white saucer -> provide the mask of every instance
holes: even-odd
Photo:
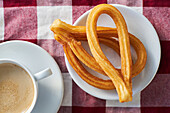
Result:
[[[147,53],[147,60],[146,65],[143,71],[131,81],[133,81],[133,95],[141,91],[151,82],[155,75],[159,66],[161,53],[160,44],[158,36],[154,28],[150,22],[149,23],[148,19],[141,14],[126,6],[114,4],[113,6],[114,6],[121,12],[124,17],[128,27],[128,31],[140,39],[140,40],[144,45],[146,49]],[[70,65],[66,57],[65,56],[66,64],[66,65],[71,76],[77,85],[85,91],[90,94],[101,99],[116,100],[118,100],[118,96],[116,90],[102,90],[94,87],[88,84],[80,78],[74,70]],[[104,50],[105,55],[109,58],[109,59],[115,66],[120,67],[120,59],[116,53],[108,47],[101,45],[103,51]],[[114,27],[115,29],[115,25],[113,21],[108,15],[104,14],[99,17],[97,25],[101,26]],[[90,11],[85,12],[82,16],[78,18],[74,25],[79,26],[85,26],[86,20],[88,15]],[[85,68],[87,69],[93,74],[97,76],[101,76],[100,74],[96,73],[90,69],[86,67]],[[87,43],[85,44],[83,43],[84,48],[89,51],[89,48]],[[134,51],[133,51],[132,52],[133,57],[135,53]]]
[[[7,41],[9,42],[4,42],[0,44],[0,59],[2,58],[6,58],[13,59],[21,63],[27,67],[33,74],[42,70],[48,67],[51,68],[53,74],[49,77],[39,81],[38,83],[39,87],[39,92],[37,102],[32,112],[33,113],[57,113],[58,110],[61,104],[63,97],[64,86],[63,85],[63,79],[59,68],[57,64],[53,58],[43,49],[36,45],[32,43],[24,41]]]

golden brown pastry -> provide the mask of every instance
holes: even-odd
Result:
[[[86,26],[74,26],[67,24],[63,22],[58,19],[53,22],[51,29],[54,33],[55,39],[62,44],[67,58],[69,62],[73,68],[78,74],[81,78],[89,84],[95,87],[103,89],[112,89],[116,88],[118,93],[120,102],[127,102],[132,100],[132,82],[131,78],[137,75],[142,71],[145,66],[147,57],[145,48],[141,42],[134,36],[127,31],[127,27],[123,17],[119,11],[114,7],[110,5],[106,4],[102,4],[97,6],[93,8],[88,17],[87,21]],[[100,42],[114,49],[121,57],[121,70],[116,68],[111,64],[102,51],[100,47],[99,42]],[[113,28],[105,27],[97,27],[96,24],[98,18],[103,12],[111,16],[114,21],[116,25],[117,29]],[[87,71],[81,64],[79,60],[81,61],[90,68],[104,75],[109,76],[111,80],[104,80],[100,78],[94,76]],[[84,49],[81,45],[81,41],[86,41],[87,39],[93,56],[89,55]],[[133,46],[137,54],[137,61],[132,65],[131,55],[130,48],[130,44]],[[119,38],[119,42],[112,37]],[[87,33],[87,38],[85,37]]]

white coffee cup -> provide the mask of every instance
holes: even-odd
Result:
[[[47,68],[35,74],[32,73],[27,67],[20,63],[14,60],[10,59],[0,59],[0,64],[7,63],[15,64],[16,65],[24,69],[28,74],[32,80],[34,88],[34,95],[32,103],[29,107],[25,113],[30,113],[33,109],[36,103],[38,95],[38,85],[37,81],[38,81],[47,77],[53,74],[52,73],[52,72],[50,68]]]

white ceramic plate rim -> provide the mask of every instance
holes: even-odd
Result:
[[[156,31],[153,26],[147,18],[143,15],[138,12],[137,12],[133,9],[129,7],[122,5],[116,4],[112,4],[110,5],[117,6],[123,8],[128,8],[128,9],[137,13],[140,14],[141,18],[142,18],[148,21],[148,22],[152,27],[152,28],[156,34],[157,35],[156,37],[158,38],[154,39],[158,42],[159,46],[158,44],[159,48],[159,50],[158,50],[160,54],[159,54],[158,58],[159,56],[158,60],[159,58],[158,64],[154,73],[150,80],[149,80],[147,84],[144,85],[146,86],[143,86],[140,90],[138,89],[135,94],[138,92],[142,91],[142,90],[148,86],[155,76],[159,67],[161,56],[161,48],[159,39],[157,34]],[[75,83],[82,89],[89,94],[101,99],[112,100],[118,100],[118,98],[114,98],[113,96],[113,98],[109,98],[104,96],[98,96],[97,94],[90,92],[89,91],[89,90],[80,84],[79,83],[77,80],[77,76],[79,75],[75,75],[71,72],[74,71],[76,73],[70,65],[66,57],[65,55],[65,57],[66,65],[71,76]],[[73,25],[75,26],[79,24],[82,19],[88,15],[91,10],[91,9],[89,10],[82,15],[77,19]]]

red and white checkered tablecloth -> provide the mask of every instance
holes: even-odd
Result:
[[[32,42],[40,46],[49,52],[53,57],[59,65],[63,75],[65,90],[63,101],[58,113],[170,113],[170,0],[4,0],[0,0],[0,42],[11,40],[24,40]],[[162,52],[161,59],[161,63],[158,71],[154,79],[148,87],[147,87],[141,92],[135,96],[132,102],[128,103],[119,103],[118,101],[114,101],[102,100],[94,97],[88,94],[77,86],[71,78],[65,65],[63,48],[58,42],[54,40],[53,35],[49,28],[51,24],[55,19],[59,18],[64,21],[72,25],[78,17],[88,10],[92,8],[96,5],[101,3],[116,4],[121,4],[129,6],[138,11],[148,18],[155,28],[158,34],[160,39]]]

